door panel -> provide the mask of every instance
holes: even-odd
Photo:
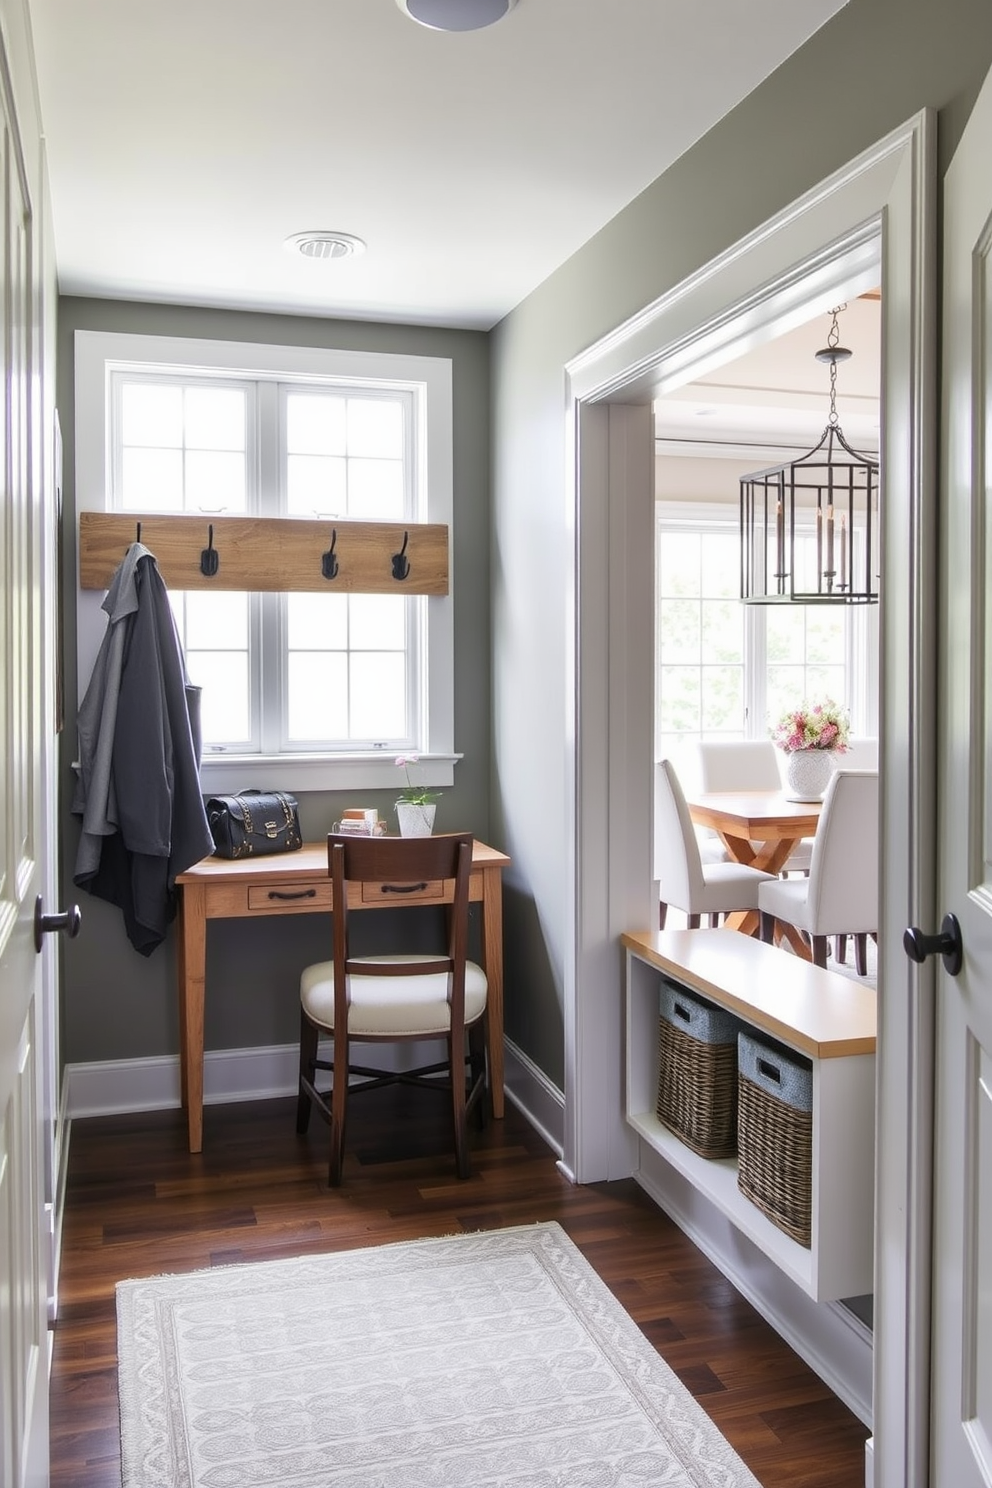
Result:
[[[40,452],[40,295],[35,293],[32,207],[11,96],[7,56],[0,47],[0,344],[5,397],[0,410],[0,659],[0,1197],[0,1482],[17,1488],[47,1483],[47,1276],[44,1244],[43,1123],[40,1099],[39,1007],[40,965],[33,939],[34,902],[41,888],[41,774],[51,720],[42,718],[42,616],[43,494]]]
[[[941,655],[944,690],[940,711],[940,844],[938,870],[939,918],[951,910],[961,922],[965,965],[956,978],[941,963],[936,970],[936,1030],[932,1482],[951,1488],[978,1488],[992,1482],[992,795],[987,785],[992,764],[992,692],[985,677],[992,650],[992,523],[989,513],[992,392],[992,175],[992,79],[987,80],[946,178],[944,224],[944,290]]]

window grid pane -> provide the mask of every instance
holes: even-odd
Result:
[[[782,712],[807,698],[829,697],[843,704],[849,700],[849,615],[847,607],[818,605],[746,606],[739,601],[739,531],[729,523],[662,518],[658,520],[656,572],[656,757],[675,754],[688,739],[765,737]]]
[[[299,384],[147,372],[128,369],[113,372],[111,408],[112,506],[121,511],[190,511],[335,516],[355,520],[416,520],[414,392]],[[201,709],[205,752],[258,752],[262,740],[288,752],[420,747],[419,685],[420,647],[425,642],[426,604],[417,597],[305,594],[284,595],[273,611],[274,629],[260,632],[261,595],[192,592],[169,594],[192,683],[204,688]],[[255,469],[278,473],[278,489],[252,490]],[[274,649],[255,650],[267,633],[275,644],[276,628],[283,638]]]

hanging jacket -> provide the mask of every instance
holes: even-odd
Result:
[[[75,884],[121,908],[129,940],[145,956],[160,944],[175,913],[175,877],[214,850],[199,785],[199,690],[190,686],[168,596],[152,552],[135,542],[118,569],[103,604],[109,622],[78,717],[80,770],[71,810],[83,819],[74,875]]]

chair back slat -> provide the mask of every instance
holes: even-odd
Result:
[[[331,833],[327,838],[329,870],[332,882],[335,1021],[339,1028],[347,1025],[348,985],[349,975],[419,976],[435,972],[447,974],[453,1032],[464,1026],[465,965],[468,945],[468,898],[474,836],[463,833],[417,838],[374,838]],[[348,884],[354,882],[386,884],[397,896],[389,905],[398,909],[423,907],[423,900],[404,901],[403,892],[421,890],[427,883],[441,881],[452,883],[452,898],[446,902],[448,931],[448,955],[431,961],[356,963],[350,956]]]

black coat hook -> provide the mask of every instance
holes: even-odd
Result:
[[[410,574],[410,564],[405,555],[409,537],[409,533],[405,530],[402,548],[399,552],[392,555],[392,577],[400,581],[405,580]]]
[[[333,528],[330,548],[321,555],[321,571],[324,578],[331,581],[337,577],[339,570],[339,563],[335,553],[337,533]]]
[[[141,540],[141,524],[140,521],[136,523],[136,533],[135,542],[140,544]],[[129,547],[125,549],[125,553],[129,552]]]
[[[219,567],[219,555],[213,544],[213,525],[209,523],[208,532],[208,547],[201,550],[200,563],[200,571],[203,576],[213,577],[217,574]]]

